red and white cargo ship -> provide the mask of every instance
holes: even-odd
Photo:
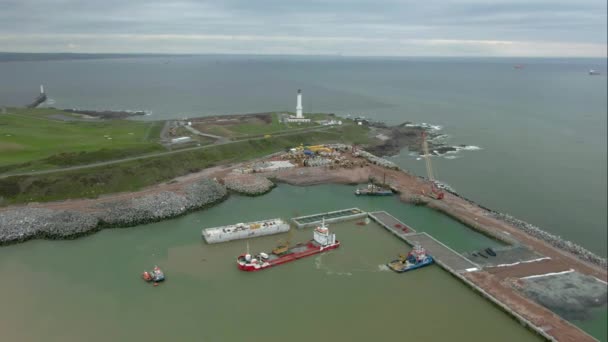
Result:
[[[237,259],[237,265],[240,270],[247,271],[257,271],[279,265],[313,255],[340,247],[340,242],[336,240],[335,234],[329,232],[328,228],[323,221],[321,225],[313,230],[313,239],[305,243],[300,243],[290,248],[283,249],[279,247],[269,254],[263,252],[256,255],[252,255],[248,253],[240,255]]]

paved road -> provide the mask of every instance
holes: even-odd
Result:
[[[201,150],[215,147],[219,145],[224,145],[247,141],[266,139],[262,136],[231,141],[218,142],[214,144],[180,149],[179,150],[162,152],[155,153],[119,159],[69,167],[44,170],[1,174],[0,179],[15,176],[21,176],[47,174],[59,172],[84,169],[121,163],[125,162],[175,154],[196,150]],[[335,128],[335,126],[324,126],[320,127],[314,127],[305,129],[301,129],[280,133],[270,134],[274,137],[279,136],[286,136],[298,134],[311,131],[323,131]]]

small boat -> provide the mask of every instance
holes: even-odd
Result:
[[[161,282],[165,280],[165,276],[163,272],[158,266],[154,266],[153,270],[151,271],[144,271],[142,275],[142,278],[147,282],[152,282],[156,283]]]
[[[407,271],[416,269],[433,264],[434,261],[431,255],[426,254],[424,247],[423,249],[419,244],[415,245],[413,250],[408,253],[406,257],[402,255],[397,259],[387,264],[389,268],[398,273],[402,273]]]
[[[495,257],[496,255],[496,253],[490,248],[486,248],[485,250],[488,255]]]
[[[489,258],[487,256],[480,251],[479,250],[478,255],[484,258]]]
[[[472,252],[471,255],[475,257],[479,256],[476,252]]]
[[[596,70],[592,69],[590,69],[588,73],[590,75],[600,75],[600,72]]]
[[[359,195],[376,196],[389,196],[394,194],[391,188],[385,184],[385,177],[384,175],[384,180],[382,185],[378,185],[374,184],[371,178],[367,188],[363,188],[361,189],[357,188],[354,195],[361,196]]]

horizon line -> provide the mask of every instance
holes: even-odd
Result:
[[[54,52],[28,52],[0,51],[0,54],[28,55],[103,55],[110,56],[114,55],[129,56],[176,56],[180,57],[197,56],[265,56],[288,57],[336,57],[340,58],[344,57],[371,58],[514,58],[512,59],[523,58],[537,59],[550,58],[578,59],[582,58],[597,59],[608,59],[608,55],[604,56],[562,56],[558,55],[548,56],[512,56],[506,55],[502,56],[498,55],[369,55],[341,54],[337,53],[333,54],[301,54],[251,53],[175,53],[153,52],[76,52],[72,51]]]

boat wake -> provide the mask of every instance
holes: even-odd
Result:
[[[383,264],[379,265],[378,266],[378,271],[384,272],[385,271],[390,271],[389,267],[387,265]]]

